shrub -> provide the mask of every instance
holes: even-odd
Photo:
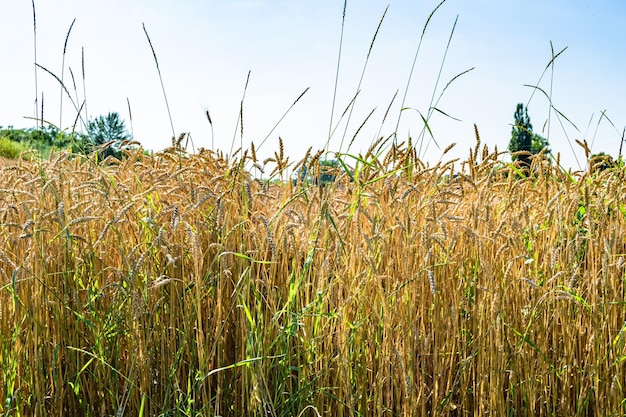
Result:
[[[24,145],[17,142],[11,140],[5,137],[0,137],[0,157],[11,159],[16,159],[23,153],[28,150]]]

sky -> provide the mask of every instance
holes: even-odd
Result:
[[[577,169],[586,167],[585,151],[574,142],[586,140],[594,153],[603,152],[617,157],[626,121],[625,21],[626,3],[621,0],[515,0],[446,0],[432,16],[424,32],[426,21],[441,0],[348,0],[341,38],[344,0],[238,0],[124,1],[35,0],[36,30],[36,63],[63,79],[72,101],[51,74],[36,66],[32,1],[3,0],[0,4],[0,57],[0,127],[35,128],[35,98],[43,95],[44,119],[63,129],[70,129],[79,114],[85,120],[117,111],[132,134],[145,148],[158,151],[170,145],[173,134],[190,133],[189,149],[217,149],[229,155],[239,147],[248,148],[253,141],[260,157],[271,156],[278,148],[279,136],[292,161],[302,158],[309,147],[353,154],[364,153],[376,138],[397,132],[398,142],[411,137],[427,164],[454,158],[466,159],[475,142],[474,123],[478,128],[482,143],[492,149],[507,150],[517,102],[527,105],[534,131],[548,138],[553,154],[559,153],[563,167]],[[171,117],[171,122],[155,62],[144,28],[144,24],[156,53]],[[443,157],[443,150],[452,143],[457,145]],[[371,50],[372,39],[387,7]],[[552,55],[562,51],[549,67]],[[243,134],[238,120],[243,113]],[[351,110],[341,116],[353,100]],[[428,119],[429,133],[422,118]]]

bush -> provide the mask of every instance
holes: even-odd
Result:
[[[28,150],[23,144],[13,141],[5,137],[0,137],[0,157],[11,159],[18,159],[21,154]]]

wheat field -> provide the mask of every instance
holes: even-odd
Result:
[[[477,143],[467,159],[429,166],[419,160],[410,142],[381,151],[375,146],[352,162],[354,171],[338,170],[336,181],[323,187],[289,181],[293,166],[277,154],[274,182],[258,180],[246,169],[257,162],[253,150],[229,159],[215,152],[166,152],[152,156],[134,150],[123,161],[99,163],[88,158],[53,153],[47,161],[1,162],[0,207],[0,414],[8,416],[210,416],[437,416],[559,416],[624,415],[626,411],[626,322],[624,273],[626,266],[626,187],[622,168],[569,173],[537,157],[532,174],[522,178],[494,152]],[[319,171],[320,152],[298,164]]]

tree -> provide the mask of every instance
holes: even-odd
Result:
[[[524,151],[528,153],[525,154],[512,156],[514,161],[519,160],[523,168],[530,168],[530,159],[531,155],[536,155],[544,149],[550,147],[547,139],[533,132],[533,128],[528,115],[528,108],[518,102],[514,116],[515,120],[513,127],[508,149],[512,153]],[[549,148],[546,153],[550,153]]]
[[[131,135],[127,131],[124,122],[117,112],[110,112],[108,115],[99,117],[90,121],[87,126],[87,133],[84,138],[86,145],[87,151],[98,151],[103,159],[109,156],[121,157],[122,153],[123,142],[131,139]]]
[[[589,162],[589,167],[592,172],[598,172],[606,170],[612,168],[620,168],[624,165],[620,159],[616,160],[612,156],[608,155],[602,152],[591,155]]]
[[[546,154],[551,154],[551,150],[549,148],[549,144],[547,139],[546,138],[535,133],[533,133],[532,141],[531,146],[531,154],[535,155],[539,153],[543,150],[546,149]]]
[[[309,172],[310,166],[309,167],[310,157],[306,163],[295,172],[291,182],[295,186],[300,182],[306,184],[312,184],[324,186],[328,184],[332,183],[336,180],[337,172],[336,172],[340,165],[339,161],[332,159],[319,160],[319,171],[316,177],[313,172]]]

